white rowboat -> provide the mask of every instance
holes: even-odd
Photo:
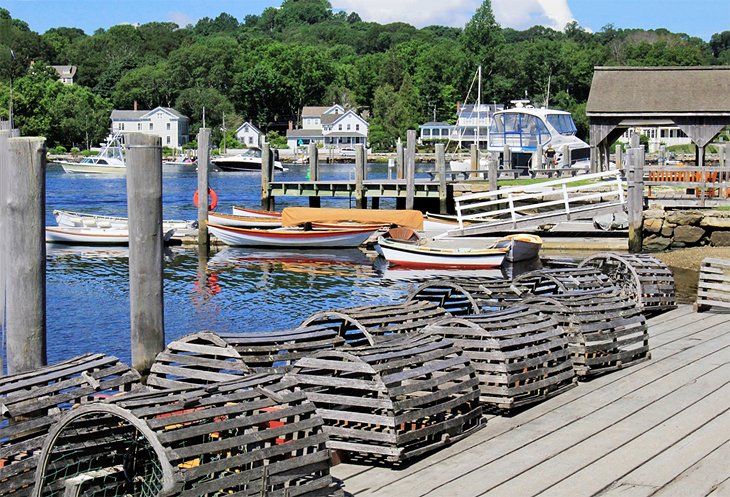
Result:
[[[209,224],[208,226],[210,233],[227,245],[236,246],[307,248],[357,247],[368,239],[377,229],[372,228],[360,229],[315,230],[306,230],[295,228],[282,228],[270,230],[240,228]]]
[[[431,268],[495,268],[501,266],[509,248],[449,248],[436,245],[427,240],[420,240],[410,241],[385,238],[380,236],[375,247],[376,251],[386,259],[391,264],[410,267]]]
[[[46,227],[46,242],[59,243],[93,245],[127,245],[129,241],[128,229],[85,227],[58,227]],[[168,241],[174,233],[174,230],[167,230],[163,236],[163,241]]]
[[[57,223],[61,227],[81,227],[111,229],[127,230],[128,226],[128,218],[124,217],[101,215],[61,210],[57,210],[52,211]],[[197,221],[181,220],[163,220],[163,231],[175,230],[175,234],[179,236],[194,235],[197,231]]]
[[[278,212],[269,211],[252,209],[236,206],[232,206],[232,215],[243,216],[256,217],[263,218],[261,217],[281,218],[282,214]]]
[[[252,228],[262,228],[267,229],[278,228],[282,226],[281,218],[269,217],[268,216],[262,217],[243,216],[210,212],[208,215],[208,222],[214,224],[225,226]]]

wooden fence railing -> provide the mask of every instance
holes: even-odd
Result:
[[[667,166],[650,166],[644,168],[644,183],[648,188],[649,195],[652,196],[652,187],[663,186],[693,188],[700,192],[704,190],[706,197],[717,197],[725,199],[730,197],[730,166],[710,166],[704,167],[675,165]]]

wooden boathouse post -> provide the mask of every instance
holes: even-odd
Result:
[[[15,374],[39,368],[47,364],[46,344],[46,257],[45,234],[45,180],[46,156],[45,137],[11,137],[17,135],[11,130],[0,131],[0,181],[3,185],[2,211],[2,256],[3,266],[0,270],[4,286],[5,310],[4,317],[8,374]]]
[[[208,128],[200,128],[197,138],[198,142],[198,161],[197,176],[199,201],[197,209],[198,233],[198,245],[207,249],[209,246],[209,237],[207,224],[208,218],[208,207],[207,194],[209,187],[209,176],[208,167],[210,156],[210,138],[211,130]]]
[[[629,251],[633,253],[641,253],[643,246],[643,192],[644,188],[643,173],[643,168],[645,156],[643,147],[639,146],[628,150],[625,157],[626,161],[626,173],[628,184],[627,204],[629,221],[628,242]]]
[[[405,167],[404,163],[405,161],[404,150],[402,141],[399,136],[396,145],[396,179],[405,179]]]
[[[447,192],[446,169],[445,150],[445,146],[442,142],[435,145],[435,162],[439,183],[439,188],[438,192],[439,196],[439,213],[444,214],[448,213]]]
[[[309,180],[314,182],[319,181],[319,151],[315,143],[310,143],[308,146],[308,176]],[[317,196],[310,196],[308,200],[310,207],[321,207],[321,199]],[[317,190],[315,187],[315,193]]]
[[[410,210],[414,209],[415,193],[415,169],[416,147],[416,130],[407,130],[407,137],[406,168],[405,172],[406,176],[406,209]]]
[[[162,149],[160,136],[133,132],[125,135],[127,155],[127,197],[129,221],[129,263],[131,326],[131,346],[132,366],[144,376],[148,373],[158,353],[163,351],[165,346],[164,327],[163,250],[162,205]],[[199,195],[200,203],[207,203],[207,189]]]
[[[273,165],[273,156],[269,143],[264,143],[262,149],[261,174],[261,201],[262,209],[267,210],[273,210],[274,206],[274,200],[270,196],[270,192],[269,185],[272,179]]]
[[[364,147],[361,143],[355,146],[355,206],[358,209],[362,209],[367,207],[367,202],[364,196],[363,182],[364,180],[364,170],[365,168],[363,151]]]

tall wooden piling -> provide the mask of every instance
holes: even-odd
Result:
[[[512,162],[511,151],[508,144],[504,144],[503,155],[503,159],[502,161],[504,169],[511,169],[512,167]]]
[[[471,144],[470,149],[470,162],[472,174],[472,178],[476,178],[476,172],[479,168],[480,160],[480,153],[477,144]]]
[[[622,145],[617,143],[615,149],[615,160],[616,168],[619,170],[623,169],[624,165],[624,158],[623,149]]]
[[[406,209],[414,209],[415,195],[415,168],[416,146],[416,130],[407,130],[407,137],[406,168],[405,172],[406,178]]]
[[[627,202],[629,223],[628,240],[629,251],[633,253],[641,253],[643,245],[643,193],[644,187],[643,174],[643,170],[645,155],[643,147],[629,149],[626,154],[626,166],[628,186]]]
[[[129,260],[132,366],[146,376],[158,353],[165,349],[164,326],[163,257],[162,208],[162,150],[160,137],[141,133],[130,133],[125,135],[127,154],[127,197],[129,221]],[[200,197],[200,202],[207,202],[207,190]]]
[[[364,147],[361,143],[355,146],[355,207],[358,209],[362,209],[367,207],[366,200],[364,197],[363,183],[364,177],[364,170],[365,168],[363,151]]]
[[[493,158],[488,161],[488,173],[489,187],[490,191],[496,191],[498,188],[498,176],[499,172],[498,167],[498,160]]]
[[[446,168],[445,151],[445,146],[442,142],[435,145],[435,160],[436,170],[438,174],[439,186],[439,213],[444,214],[448,213],[447,196]]]
[[[309,159],[308,168],[308,177],[310,181],[319,181],[319,151],[315,143],[310,143],[308,146],[308,155]],[[321,201],[320,197],[314,196],[309,196],[309,207],[321,207]]]
[[[396,179],[405,179],[405,156],[403,144],[399,137],[396,144]]]
[[[207,128],[200,128],[197,138],[198,142],[198,161],[197,180],[198,186],[197,190],[199,199],[197,210],[198,230],[198,244],[207,248],[209,245],[209,237],[207,224],[208,218],[208,209],[209,205],[207,200],[209,185],[208,166],[210,158],[210,137],[211,131]]]
[[[273,156],[269,143],[264,143],[262,150],[261,175],[261,205],[263,210],[273,210],[274,206],[274,202],[270,195],[269,185],[273,177],[273,162],[274,164]]]
[[[5,132],[0,147],[6,149],[0,179],[4,184],[3,212],[4,266],[2,270],[5,287],[5,336],[7,344],[7,367],[9,375],[35,369],[46,365],[46,281],[45,218],[45,185],[46,151],[44,138],[9,138],[13,133]]]

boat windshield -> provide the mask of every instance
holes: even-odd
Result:
[[[548,114],[547,119],[548,123],[556,129],[560,134],[565,135],[574,135],[578,131],[570,114]]]
[[[249,148],[242,153],[242,156],[247,157],[260,158],[262,157],[262,153],[261,149],[257,148]]]
[[[540,118],[532,114],[517,112],[508,112],[500,114],[495,114],[490,127],[490,147],[503,147],[508,144],[512,148],[521,148],[527,151],[532,150],[536,150],[538,146],[542,146],[550,140],[550,133],[547,127]]]

